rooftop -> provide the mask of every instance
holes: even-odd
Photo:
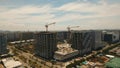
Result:
[[[58,49],[55,53],[63,55],[65,55],[75,52],[79,51],[77,50],[76,50],[72,48],[71,49],[71,44],[63,43],[64,44],[59,44],[57,45]]]
[[[16,61],[12,58],[6,58],[1,60],[3,61],[3,62],[6,68],[12,68],[22,66],[22,63],[18,61]]]

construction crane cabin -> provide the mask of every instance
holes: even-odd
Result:
[[[48,29],[49,25],[52,25],[56,23],[57,22],[52,22],[54,23],[50,23],[45,25],[46,29],[46,32],[48,32]]]

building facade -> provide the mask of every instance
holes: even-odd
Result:
[[[7,41],[9,42],[18,41],[21,39],[21,33],[19,32],[8,32],[6,33],[7,37]]]
[[[111,43],[115,43],[119,41],[119,31],[109,31],[105,33],[104,36],[104,41],[111,44]]]
[[[54,54],[54,53],[57,49],[57,42],[56,37],[56,33],[44,32],[39,32],[41,33],[37,33],[35,36],[35,43],[36,41],[35,48],[35,54],[44,58],[49,59],[53,58]]]
[[[1,33],[0,34],[0,55],[5,54],[8,52],[7,47],[7,39],[5,34]]]
[[[64,42],[64,40],[68,40],[69,38],[69,32],[67,31],[61,31],[57,32],[57,40],[61,42]]]
[[[102,37],[103,39],[102,35],[102,31],[92,31],[92,32],[91,36],[92,34],[94,44],[92,46],[92,50],[97,50],[103,47],[104,47],[104,45],[102,41]]]
[[[72,42],[72,48],[79,50],[79,55],[82,56],[87,54],[91,52],[92,52],[93,39],[91,35],[91,32],[87,31],[79,31],[81,32],[76,32],[72,33],[72,40],[71,38]]]
[[[22,40],[27,40],[35,38],[34,37],[34,33],[32,32],[22,32]]]

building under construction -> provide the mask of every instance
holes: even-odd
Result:
[[[61,31],[57,32],[57,39],[58,41],[62,41],[63,42],[65,40],[69,39],[69,32],[67,31]]]
[[[44,58],[49,59],[53,58],[54,54],[54,53],[57,49],[57,42],[56,37],[56,33],[44,32],[39,32],[41,33],[37,33],[35,36],[35,43],[36,41],[35,48],[35,53],[36,55]]]
[[[58,50],[56,51],[55,52],[54,58],[57,60],[62,61],[64,61],[72,58],[78,55],[79,51],[72,48],[71,49],[71,44],[65,43],[61,43],[63,44],[58,44],[57,46]]]
[[[5,54],[8,52],[7,47],[7,42],[6,35],[2,33],[0,33],[0,55]]]
[[[92,50],[97,50],[103,47],[104,45],[102,41],[102,31],[92,31],[91,37],[92,35],[93,39],[93,43],[94,42],[92,46]]]
[[[82,56],[91,52],[92,52],[92,46],[94,43],[93,37],[90,35],[92,34],[91,31],[81,31],[77,32],[73,32],[72,35],[72,40],[71,38],[72,42],[72,46],[71,47],[75,49],[79,50],[79,55]]]

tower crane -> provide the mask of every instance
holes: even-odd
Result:
[[[70,33],[71,29],[72,28],[78,28],[80,26],[72,26],[70,27],[69,25],[67,28]]]
[[[46,28],[46,32],[48,32],[48,26],[56,23],[57,22],[53,22],[53,23],[46,24],[45,26]]]
[[[71,32],[71,28],[78,28],[80,26],[70,26],[72,27],[68,26],[67,28],[69,33],[68,32],[68,37],[67,41],[70,42],[72,34]]]

